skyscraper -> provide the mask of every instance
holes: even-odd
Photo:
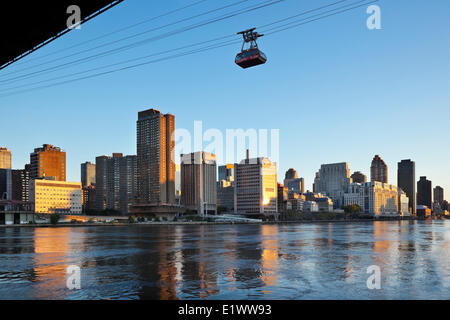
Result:
[[[278,196],[277,183],[277,165],[266,158],[250,159],[247,151],[247,158],[234,166],[235,170],[235,203],[234,207],[235,213],[271,214],[276,214],[278,209],[277,200]]]
[[[367,177],[362,172],[358,171],[357,171],[351,175],[352,181],[352,182],[357,183],[366,183],[367,181]]]
[[[342,163],[326,164],[321,165],[320,170],[316,174],[316,176],[313,187],[313,191],[316,193],[324,193],[332,199],[334,203],[336,208],[340,208],[343,204],[344,197],[344,193],[347,191],[348,187],[351,182],[350,174],[350,170],[347,162]]]
[[[423,175],[417,183],[417,205],[421,205],[426,206],[430,209],[432,209],[432,182],[428,180]]]
[[[292,191],[298,193],[304,193],[304,179],[302,178],[298,178],[298,175],[296,170],[292,168],[291,168],[287,170],[285,174],[285,178],[283,182],[284,186],[288,188],[288,191]]]
[[[416,214],[416,187],[415,166],[415,162],[409,159],[400,161],[398,164],[398,170],[397,177],[398,181],[397,183],[398,187],[402,189],[406,194],[409,200],[409,207],[412,214]]]
[[[444,201],[444,189],[442,187],[438,186],[436,186],[433,191],[434,198],[434,202],[438,202],[441,207]]]
[[[96,180],[95,177],[96,173],[95,168],[96,166],[90,162],[86,162],[81,164],[81,182],[83,187],[86,187],[92,185],[90,184],[95,184]]]
[[[150,109],[138,113],[137,128],[137,158],[138,180],[138,200],[140,204],[175,204],[175,165],[174,152],[175,144],[174,140],[175,120],[173,115],[169,114],[164,115],[158,110],[154,109]]]
[[[26,164],[24,169],[12,170],[12,200],[18,201],[29,202],[29,195],[30,173],[30,165]]]
[[[388,168],[386,164],[382,158],[378,155],[375,155],[375,156],[372,161],[371,166],[371,180],[372,182],[376,181],[384,183],[388,183]]]
[[[126,214],[130,213],[132,206],[136,203],[137,191],[137,158],[134,154],[120,158],[120,179],[119,183],[120,195],[120,210],[122,214]]]
[[[4,147],[0,147],[0,169],[11,169],[11,153],[8,149]]]
[[[31,168],[30,175],[31,179],[49,178],[53,179],[57,181],[66,181],[66,153],[59,148],[48,144],[44,144],[43,147],[34,149],[34,152],[30,154],[30,162]]]
[[[0,200],[11,200],[12,194],[12,184],[11,169],[0,169]]]
[[[193,153],[181,155],[181,204],[187,209],[194,210],[199,214],[207,213],[212,214],[216,213],[217,207],[217,199],[216,182],[217,178],[216,173],[216,155],[205,152],[197,152]]]
[[[113,153],[113,157],[107,156],[102,156],[96,157],[96,207],[99,211],[107,209],[119,211],[120,209],[120,161],[123,155],[120,153]]]
[[[119,211],[123,214],[128,214],[132,206],[135,202],[137,191],[137,173],[136,156],[132,155],[124,157],[122,153],[113,153],[112,157],[110,156],[100,156],[96,158],[96,170],[95,205],[97,210],[114,210]]]

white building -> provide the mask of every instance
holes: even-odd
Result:
[[[317,212],[319,211],[319,207],[317,202],[313,201],[305,201],[303,204],[303,211],[306,212]]]
[[[363,184],[353,183],[349,185],[348,190],[344,195],[344,205],[356,204],[361,208],[363,212],[376,216],[399,216],[399,194],[398,187],[380,182],[368,182]]]
[[[33,211],[36,213],[51,214],[55,213],[72,214],[82,214],[82,190],[81,183],[50,180],[43,180],[37,179],[30,181],[29,192],[30,201],[32,204]]]
[[[409,201],[409,199],[405,192],[402,189],[398,188],[399,202],[399,212],[401,216],[410,216]]]
[[[196,211],[199,214],[207,213],[211,214],[215,214],[217,209],[217,178],[216,155],[205,152],[196,152],[188,154],[181,155],[181,204],[187,209]]]
[[[276,163],[272,162],[267,158],[256,158],[250,159],[247,151],[247,158],[234,166],[235,181],[234,208],[235,213],[271,214],[277,214],[277,167]]]
[[[347,162],[342,163],[328,164],[321,165],[320,169],[317,173],[314,181],[313,192],[318,193],[325,193],[328,197],[332,198],[333,202],[337,208],[341,207],[343,203],[344,193],[347,191],[348,187],[352,181],[349,167]]]

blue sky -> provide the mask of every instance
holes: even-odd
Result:
[[[389,182],[396,184],[397,162],[404,158],[416,161],[417,179],[423,174],[450,193],[449,146],[450,103],[449,24],[450,1],[380,0],[382,30],[367,30],[365,7],[259,39],[259,45],[269,58],[266,65],[251,69],[243,70],[234,65],[234,56],[240,49],[240,44],[60,86],[8,96],[0,96],[1,123],[0,130],[0,144],[13,151],[13,167],[20,168],[29,161],[29,153],[36,147],[48,143],[62,147],[67,153],[68,181],[80,180],[80,163],[95,160],[96,156],[116,152],[135,154],[137,112],[152,107],[175,114],[177,127],[193,131],[193,120],[203,120],[203,128],[233,129],[237,128],[280,129],[280,146],[279,181],[283,179],[285,170],[293,166],[305,179],[309,189],[320,164],[347,161],[352,172],[359,170],[369,175],[370,161],[378,153],[389,165]],[[334,0],[286,0],[279,4],[158,41],[118,54],[14,84],[0,83],[0,89],[49,78],[234,33],[252,26],[258,26],[329,3]],[[47,60],[31,61],[41,56],[193,2],[177,0],[160,1],[126,0],[121,4],[54,42],[18,64],[0,71],[0,75],[10,73]],[[84,49],[139,31],[170,22],[236,1],[209,0],[205,3],[80,48]],[[251,0],[240,8],[263,1]],[[235,10],[231,8],[208,17]],[[158,31],[135,40],[162,33]],[[53,57],[68,55],[67,51]]]

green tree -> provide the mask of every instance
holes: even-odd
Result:
[[[342,209],[347,213],[358,213],[362,212],[362,210],[360,206],[356,204],[350,204],[352,205],[343,206]]]
[[[55,213],[55,214],[50,215],[50,222],[51,224],[56,225],[58,222],[60,218],[60,216],[59,215]]]

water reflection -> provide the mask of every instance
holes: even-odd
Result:
[[[260,299],[408,299],[450,299],[449,257],[450,251],[450,225],[448,221],[417,222],[400,221],[367,223],[330,223],[287,225],[152,226],[75,228],[0,228],[0,297],[4,299]],[[73,264],[82,267],[81,290],[70,291],[66,287],[66,267]],[[382,268],[382,290],[367,290],[367,267],[374,264]]]

